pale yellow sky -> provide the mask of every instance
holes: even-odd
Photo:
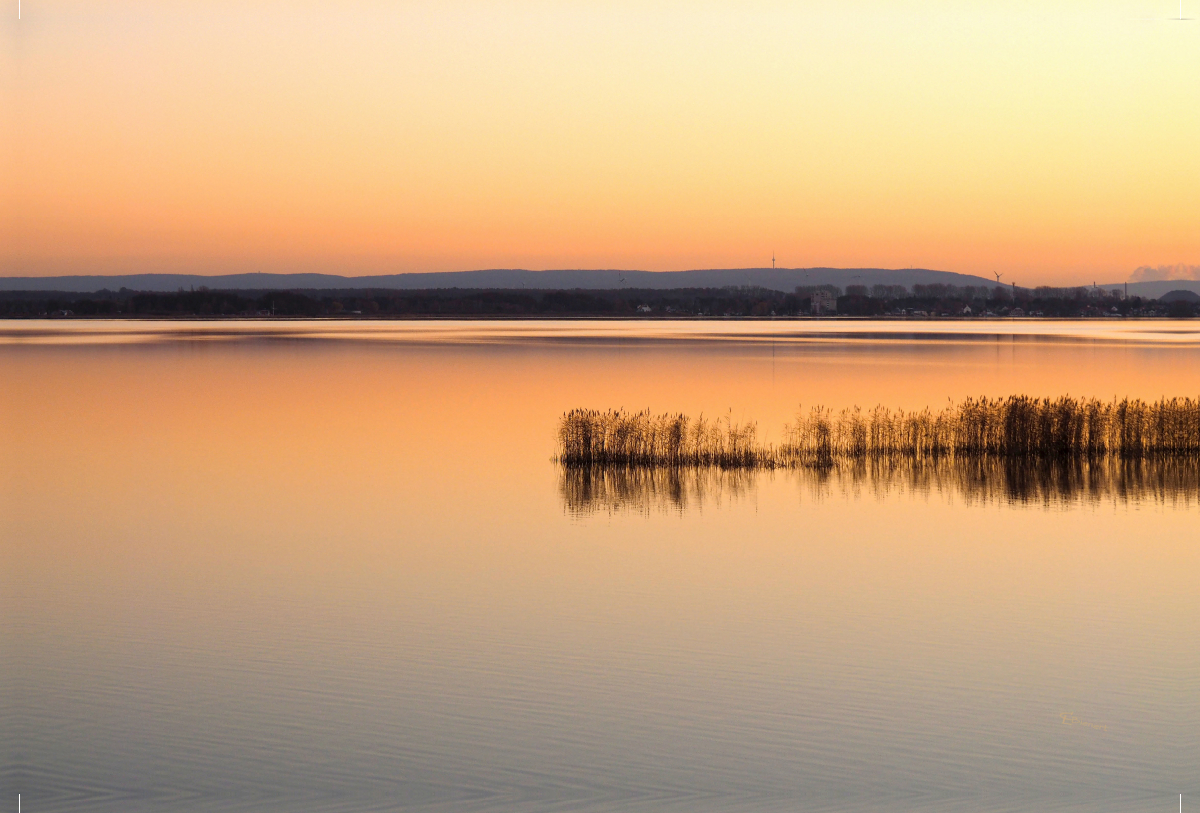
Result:
[[[1200,21],[1176,21],[1178,1],[870,0],[863,2],[711,2],[626,1],[262,2],[25,0],[0,22],[0,207],[0,275],[75,273],[313,271],[350,274],[499,267],[614,267],[664,269],[768,265],[773,250],[782,266],[921,266],[973,273],[1001,270],[1027,285],[1126,279],[1137,266],[1200,262]],[[1186,0],[1184,17],[1200,17],[1200,0]]]

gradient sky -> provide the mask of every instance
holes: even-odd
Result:
[[[22,21],[13,2],[0,27],[0,274],[305,271],[353,274],[494,267],[618,267],[655,269],[768,265],[773,250],[782,266],[921,266],[979,274],[1002,269],[1019,285],[1125,280],[1137,266],[1200,262],[1200,21],[1177,22],[1178,0],[1005,0],[820,2],[624,0],[378,1],[22,0]],[[1184,0],[1184,17],[1200,17],[1200,0]]]

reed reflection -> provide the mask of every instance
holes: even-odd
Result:
[[[733,469],[714,467],[635,467],[575,466],[559,465],[559,492],[565,508],[570,514],[581,517],[602,513],[624,513],[683,512],[711,505],[719,506],[727,502],[737,502],[752,496],[759,478],[771,475],[747,469]]]
[[[1110,503],[1119,505],[1162,504],[1185,508],[1200,502],[1200,460],[1180,457],[1132,460],[1110,457],[1095,459],[896,457],[843,460],[827,466],[802,467],[779,471],[703,467],[559,466],[559,491],[566,511],[580,517],[603,513],[683,512],[751,497],[761,478],[781,477],[795,482],[807,498],[815,500],[868,496],[881,500],[906,495],[936,495],[970,504],[1040,505],[1046,507]]]

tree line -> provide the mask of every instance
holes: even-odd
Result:
[[[811,286],[784,292],[751,286],[714,289],[518,290],[393,290],[387,289],[224,291],[202,288],[172,292],[100,291],[84,294],[53,292],[0,292],[0,318],[75,317],[333,317],[356,318],[413,317],[588,317],[757,317],[810,315],[813,295],[821,290],[834,295],[839,316],[959,317],[969,315],[1072,317],[1125,316],[1196,317],[1197,304],[1185,301],[1165,303],[1093,288],[1013,288],[1009,286],[960,286],[933,284],[905,286]]]

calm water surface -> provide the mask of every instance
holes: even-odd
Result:
[[[705,475],[677,481],[574,482],[552,464],[556,418],[572,406],[646,408],[754,419],[771,439],[802,405],[925,407],[972,395],[1200,396],[1200,334],[1187,322],[803,323],[799,322],[11,323],[0,328],[0,793],[30,811],[229,810],[610,811],[1170,811],[1200,800],[1200,509],[1191,475],[1095,471],[1032,480],[1033,488],[949,472]]]

